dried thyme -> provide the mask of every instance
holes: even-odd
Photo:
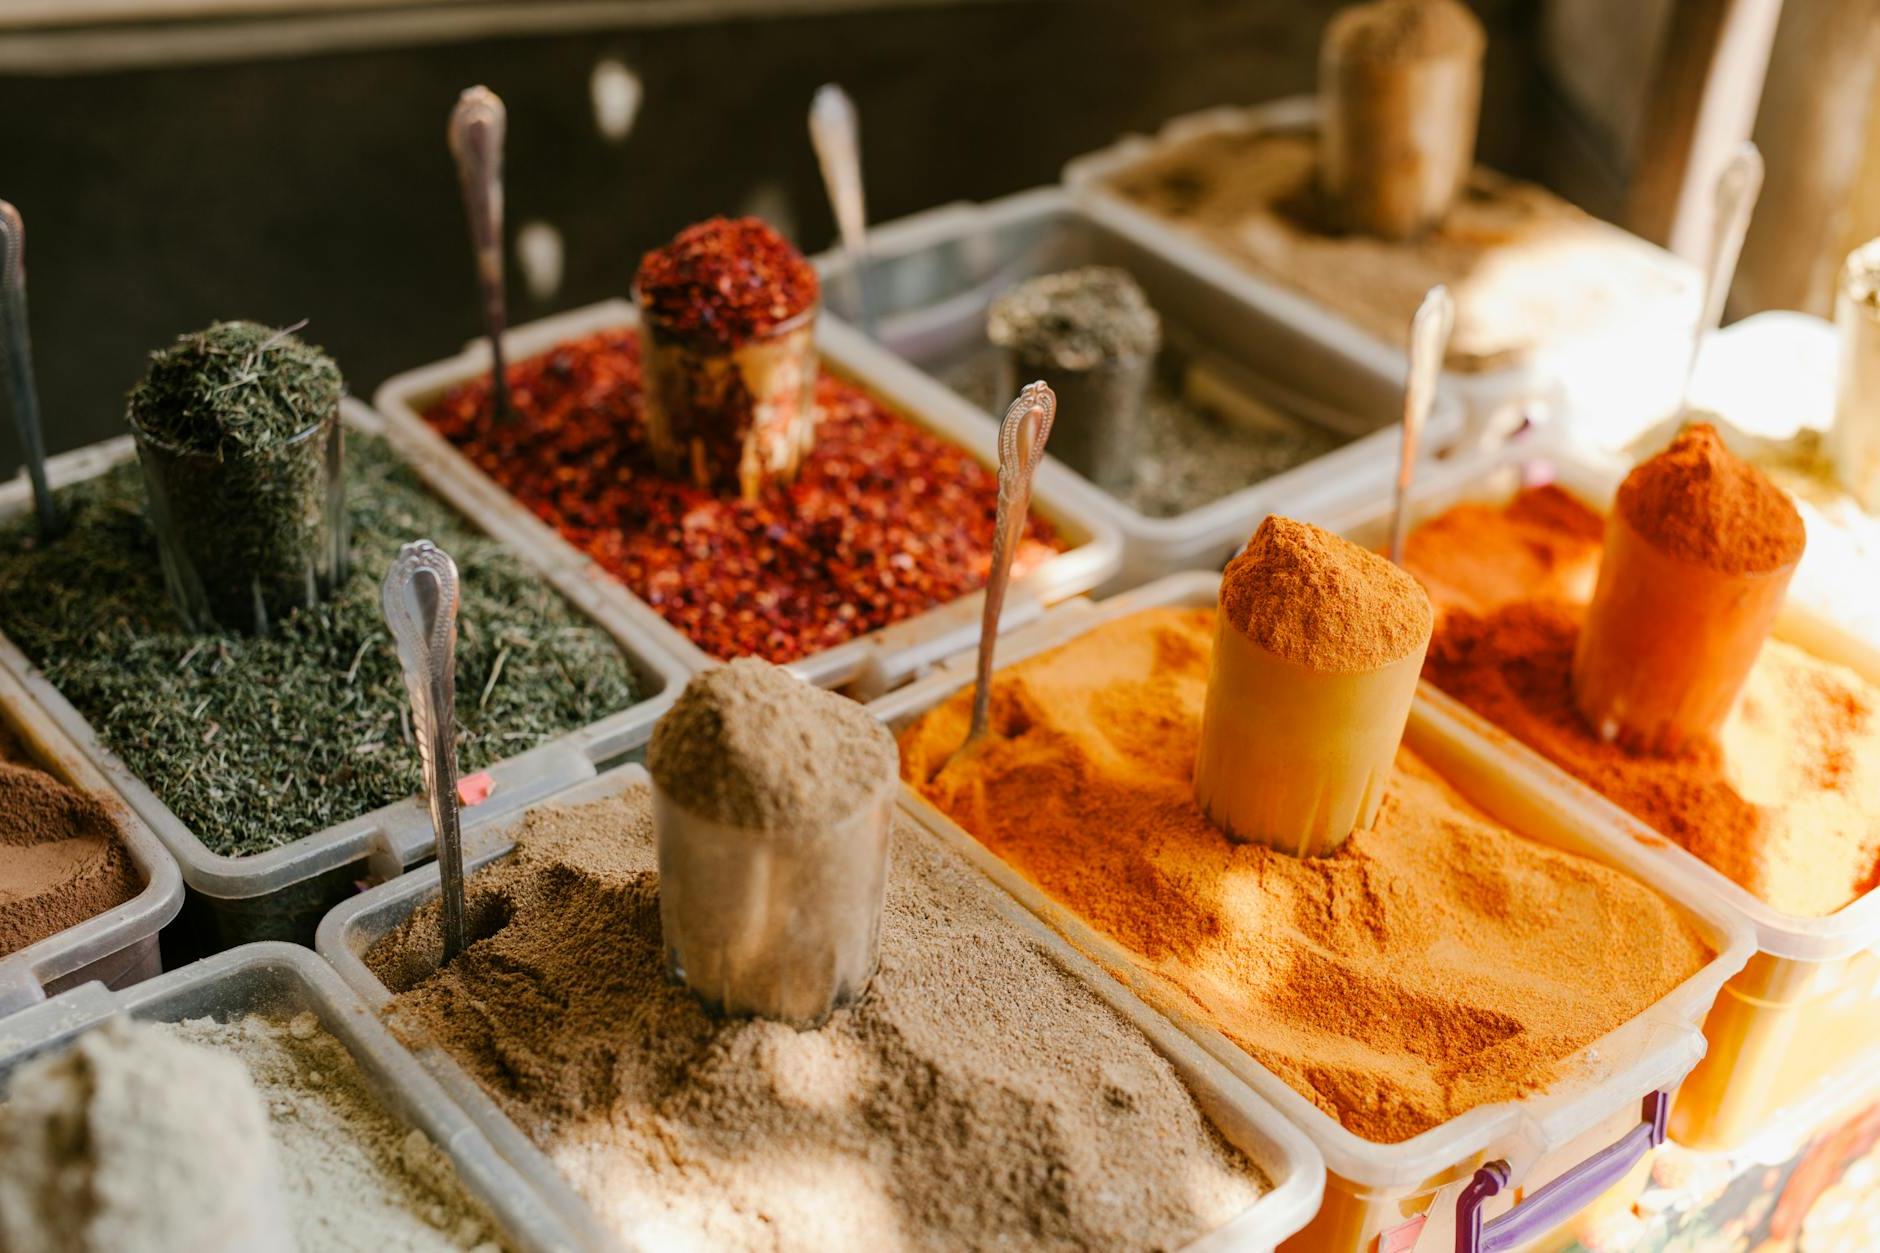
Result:
[[[71,530],[43,547],[25,518],[0,527],[0,630],[4,630],[137,774],[213,851],[234,856],[259,853],[415,793],[421,784],[396,656],[379,614],[377,580],[403,541],[427,535],[452,552],[464,576],[457,662],[459,753],[464,770],[475,770],[625,707],[635,699],[631,671],[611,638],[425,489],[381,440],[350,434],[347,451],[354,571],[330,601],[287,617],[268,638],[183,632],[165,596],[136,466],[127,464],[60,493]]]
[[[292,328],[278,330],[250,322],[223,322],[178,338],[173,345],[152,353],[146,376],[130,393],[127,418],[139,434],[173,451],[224,460],[263,453],[290,441],[335,410],[344,388],[337,365],[324,352],[295,338]]]

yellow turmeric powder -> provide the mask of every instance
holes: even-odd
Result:
[[[1105,624],[1064,646],[1001,670],[992,695],[993,740],[931,782],[930,777],[966,734],[971,692],[962,691],[902,733],[903,777],[1012,866],[1170,982],[1231,1040],[1353,1132],[1377,1142],[1399,1142],[1487,1102],[1514,1098],[1547,1086],[1570,1055],[1639,1013],[1701,967],[1711,955],[1687,919],[1654,891],[1595,861],[1517,836],[1474,808],[1413,754],[1404,751],[1375,829],[1355,833],[1334,856],[1303,859],[1225,838],[1194,804],[1191,781],[1212,645],[1213,609],[1153,609]]]

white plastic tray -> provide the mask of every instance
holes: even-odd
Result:
[[[996,892],[988,892],[988,901],[1011,925],[1036,942],[1142,1032],[1170,1061],[1200,1106],[1229,1142],[1242,1150],[1264,1171],[1274,1188],[1229,1223],[1187,1246],[1192,1253],[1234,1249],[1268,1250],[1301,1228],[1318,1208],[1324,1185],[1324,1167],[1315,1148],[1264,1101],[1241,1087],[1226,1071],[1107,979],[1087,961]],[[438,874],[434,865],[367,892],[335,909],[320,926],[317,949],[370,1006],[381,1010],[392,996],[365,965],[362,956],[438,891]],[[587,1215],[585,1205],[543,1156],[466,1073],[440,1049],[426,1048],[417,1055],[506,1156],[561,1213]],[[560,797],[558,804],[577,804],[611,795],[648,778],[642,766],[630,765],[616,769]],[[481,851],[466,868],[480,867],[507,855],[513,843]]]
[[[357,879],[389,879],[432,855],[435,837],[423,798],[411,797],[257,855],[234,857],[213,853],[101,739],[87,721],[4,634],[0,634],[0,670],[9,671],[173,854],[188,888],[209,905],[223,946],[258,939],[308,939],[324,911],[351,891]],[[645,697],[632,706],[488,768],[493,783],[488,800],[464,811],[465,834],[506,823],[531,803],[585,778],[643,743],[654,722],[676,698],[688,670],[632,625],[607,614],[585,582],[536,560],[528,548],[510,544],[511,552],[614,636]],[[47,470],[55,487],[89,478],[135,454],[128,436],[50,459]],[[385,434],[399,454],[428,479],[424,449],[407,446],[367,406],[348,399],[342,412],[352,429]],[[30,490],[22,477],[0,487],[0,517],[15,516],[30,507]],[[485,524],[477,509],[446,498],[469,522],[504,538]]]
[[[1157,1010],[1308,1134],[1335,1176],[1367,1189],[1398,1191],[1454,1176],[1490,1157],[1509,1162],[1514,1186],[1536,1187],[1576,1162],[1559,1156],[1616,1116],[1624,1120],[1647,1093],[1676,1086],[1705,1052],[1700,1025],[1723,984],[1748,961],[1753,945],[1750,928],[1680,876],[1665,874],[1660,861],[1556,776],[1505,753],[1439,704],[1420,697],[1411,716],[1405,742],[1480,807],[1515,829],[1614,866],[1662,892],[1688,915],[1717,955],[1706,966],[1639,1016],[1582,1050],[1552,1089],[1528,1099],[1483,1105],[1399,1144],[1379,1145],[1350,1132],[1197,1016],[1182,992],[1138,967],[1127,951],[1041,891],[905,784],[902,801],[928,829],[979,867],[1029,910]],[[1215,604],[1219,575],[1179,574],[1107,601],[1067,606],[1005,642],[999,661],[1007,664],[1057,646],[1099,625],[1150,607]],[[869,707],[897,731],[972,681],[971,669],[959,661]]]
[[[932,376],[985,348],[985,311],[1001,294],[1030,277],[1083,265],[1115,265],[1131,272],[1183,346],[1241,374],[1249,390],[1287,413],[1353,440],[1338,449],[1177,516],[1151,518],[1080,478],[1104,499],[1123,536],[1122,568],[1105,590],[1123,590],[1173,572],[1223,566],[1270,511],[1310,521],[1389,491],[1398,458],[1402,396],[1401,370],[1343,352],[1335,341],[1318,339],[1220,281],[1218,263],[1199,269],[1153,251],[1078,204],[1062,189],[1048,186],[981,204],[952,204],[917,214],[871,230],[866,269],[880,344]],[[829,301],[850,298],[855,280],[851,260],[838,250],[817,257]],[[1463,432],[1461,407],[1445,399],[1433,413],[1425,439],[1426,453],[1445,448]]]
[[[19,741],[26,759],[64,783],[104,799],[116,809],[123,840],[142,887],[131,899],[0,959],[0,1018],[79,984],[95,981],[121,989],[161,971],[158,934],[180,911],[185,891],[177,864],[147,824],[120,801],[107,780],[49,714],[34,702],[14,675],[0,669],[0,725]]]
[[[1239,298],[1386,377],[1402,379],[1407,367],[1405,340],[1386,343],[1315,302],[1249,270],[1200,239],[1169,224],[1107,189],[1110,178],[1159,151],[1205,134],[1310,127],[1318,122],[1318,101],[1311,97],[1291,97],[1249,107],[1220,107],[1171,119],[1154,137],[1128,136],[1101,150],[1074,159],[1064,167],[1063,182],[1094,217],[1163,256],[1216,282]],[[1481,430],[1510,407],[1573,405],[1657,415],[1676,403],[1696,313],[1697,274],[1690,266],[1668,253],[1661,254],[1665,269],[1683,278],[1681,297],[1636,311],[1637,317],[1581,339],[1549,345],[1516,366],[1474,373],[1444,371],[1440,389],[1461,404],[1472,430]]]
[[[515,1248],[552,1253],[600,1248],[595,1236],[542,1202],[438,1085],[327,966],[306,949],[282,943],[259,943],[233,949],[114,994],[96,983],[81,986],[0,1023],[0,1092],[20,1063],[71,1042],[77,1036],[121,1014],[137,1020],[169,1022],[208,1017],[224,1022],[251,1013],[290,1016],[309,1011],[349,1050],[376,1098],[392,1116],[423,1131],[452,1161],[467,1192],[483,1203]]]
[[[417,464],[435,490],[539,562],[588,586],[585,603],[606,622],[630,625],[696,672],[717,662],[647,604],[521,504],[426,423],[421,414],[449,389],[488,373],[488,342],[477,341],[452,358],[396,375],[375,392],[374,404],[400,439],[427,452]],[[1032,509],[1055,525],[1068,548],[1011,585],[1001,624],[1002,630],[1037,617],[1044,607],[1099,585],[1117,571],[1122,545],[1108,499],[1064,467],[1047,460],[1036,476]],[[789,669],[819,686],[846,689],[863,698],[890,689],[977,640],[983,595],[978,591],[888,627],[792,662]],[[988,466],[997,463],[995,422],[826,312],[818,318],[817,343],[825,361],[906,416],[972,453]],[[611,300],[514,328],[503,339],[509,360],[517,361],[595,331],[637,325],[637,311],[628,300]]]

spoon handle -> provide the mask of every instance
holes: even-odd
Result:
[[[0,299],[0,323],[4,323],[5,371],[10,387],[12,411],[32,489],[40,534],[48,538],[59,531],[59,518],[47,479],[45,447],[32,356],[27,310],[23,220],[15,205],[0,200]]]
[[[838,84],[824,84],[814,95],[809,118],[810,133],[843,248],[848,258],[850,278],[855,290],[857,320],[864,333],[874,338],[875,328],[867,282],[866,205],[861,172],[858,113],[852,100]]]
[[[1058,406],[1054,391],[1042,380],[1027,385],[1009,407],[1000,425],[997,507],[993,553],[985,593],[977,661],[977,672],[968,743],[983,737],[988,727],[995,644],[1013,562],[1026,521],[1036,469],[1042,459]]]
[[[491,394],[494,414],[501,420],[510,414],[502,337],[507,325],[503,256],[504,203],[502,169],[506,129],[506,110],[499,96],[483,86],[466,88],[453,109],[447,131],[448,143],[457,166],[492,354]]]
[[[1390,558],[1401,566],[1408,524],[1408,505],[1423,432],[1433,404],[1444,357],[1453,327],[1455,313],[1453,299],[1445,286],[1440,284],[1429,289],[1413,317],[1410,336],[1410,358],[1404,398],[1403,431],[1393,507],[1390,541]]]
[[[1749,224],[1764,181],[1764,160],[1754,143],[1747,141],[1741,144],[1719,172],[1713,192],[1714,212],[1703,281],[1702,304],[1687,363],[1680,410],[1688,408],[1689,390],[1706,335],[1720,325]]]
[[[404,545],[385,576],[381,598],[382,610],[393,635],[412,708],[413,723],[425,776],[427,798],[436,835],[443,899],[444,962],[450,962],[465,946],[464,874],[454,741],[454,650],[459,593],[458,571],[451,557],[426,539]]]

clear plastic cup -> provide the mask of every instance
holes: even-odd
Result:
[[[167,591],[188,629],[199,632],[228,631],[265,636],[287,613],[323,602],[347,576],[348,530],[344,504],[343,427],[336,407],[290,440],[249,456],[219,458],[169,446],[133,428]]]
[[[1774,624],[1795,566],[1793,562],[1766,572],[1726,573],[1668,555],[1640,534],[1616,509],[1608,520],[1606,543],[1595,592],[1575,651],[1573,675],[1578,708],[1601,737],[1639,753],[1669,756],[1687,745],[1715,740]]]
[[[800,1028],[814,1028],[864,993],[877,967],[891,818],[899,781],[891,773],[862,805],[833,826],[797,831],[756,831],[706,819],[677,803],[654,782],[653,799],[660,879],[660,914],[669,972],[717,1012],[777,1019]]]
[[[754,499],[770,481],[788,482],[814,444],[816,423],[815,388],[819,367],[814,334],[819,305],[815,303],[764,335],[728,348],[671,332],[642,298],[642,360],[648,439],[664,473],[710,490],[736,489],[745,499]]]
[[[1836,408],[1828,443],[1837,476],[1843,486],[1868,512],[1880,512],[1880,300],[1873,295],[1880,286],[1880,238],[1851,251],[1839,274],[1834,319],[1838,339]]]
[[[1358,671],[1321,671],[1281,658],[1249,638],[1219,613],[1196,764],[1196,801],[1213,823],[1233,839],[1264,844],[1298,857],[1334,853],[1353,830],[1370,827],[1386,792],[1415,695],[1427,644],[1381,667]]]

